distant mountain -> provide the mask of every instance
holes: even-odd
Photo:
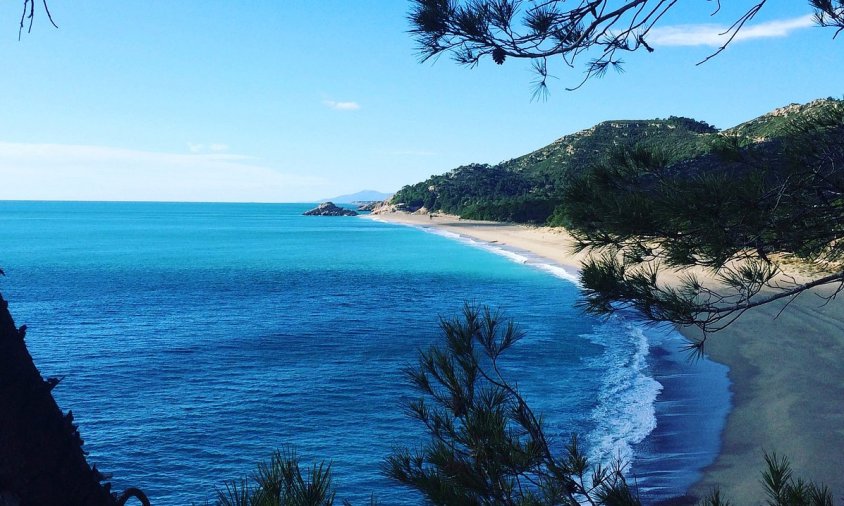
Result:
[[[714,158],[706,155],[713,152],[725,137],[735,137],[744,145],[768,142],[788,134],[791,120],[802,115],[810,115],[827,107],[844,107],[844,100],[821,99],[805,104],[791,104],[722,132],[707,123],[688,118],[671,116],[667,119],[606,121],[585,130],[559,138],[550,144],[531,153],[493,165],[473,164],[458,167],[443,175],[435,175],[424,181],[403,187],[391,198],[394,204],[403,203],[412,209],[424,207],[431,211],[442,211],[470,218],[520,222],[545,223],[560,202],[560,190],[572,171],[578,171],[604,159],[614,151],[638,147],[661,153],[671,166],[681,165],[691,172],[695,160],[706,159],[710,165]]]
[[[336,203],[370,202],[373,201],[383,201],[391,197],[392,193],[385,193],[373,190],[364,190],[352,194],[337,196],[332,198],[320,199],[321,202],[330,201]]]

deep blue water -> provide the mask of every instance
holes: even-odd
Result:
[[[682,343],[674,332],[644,328],[623,318],[601,321],[585,317],[572,307],[578,288],[557,270],[538,259],[416,229],[359,218],[301,217],[308,205],[0,202],[0,264],[8,274],[0,283],[18,325],[28,324],[27,344],[43,375],[65,377],[54,393],[62,408],[73,410],[92,462],[112,475],[116,490],[135,485],[147,491],[155,505],[204,504],[225,481],[248,474],[275,449],[293,445],[304,463],[331,460],[339,496],[361,505],[373,494],[384,504],[419,504],[419,497],[381,477],[379,466],[392,447],[417,443],[425,432],[404,414],[402,404],[414,396],[401,371],[414,363],[419,349],[439,342],[438,317],[456,315],[466,301],[492,305],[516,320],[527,335],[507,356],[507,372],[546,421],[547,431],[559,449],[577,432],[596,458],[622,457],[632,461],[630,471],[647,500],[682,494],[715,455],[729,401],[725,367],[704,360],[690,365],[677,350]]]

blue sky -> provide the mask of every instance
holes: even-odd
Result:
[[[420,65],[406,18],[410,2],[394,0],[300,0],[240,2],[220,0],[103,1],[49,2],[59,30],[38,14],[31,34],[17,41],[20,2],[3,2],[0,12],[0,53],[5,61],[0,84],[4,105],[0,121],[0,199],[228,201],[265,202],[309,201],[364,189],[390,191],[469,162],[493,163],[530,152],[560,137],[605,120],[689,116],[724,129],[783,105],[829,96],[842,97],[844,41],[832,41],[832,31],[811,26],[807,0],[771,1],[727,51],[702,66],[694,65],[715,50],[713,36],[754,2],[736,0],[712,17],[713,3],[702,0],[686,2],[665,18],[651,40],[657,51],[626,56],[626,72],[591,81],[574,93],[564,89],[578,82],[583,70],[552,66],[551,94],[546,102],[531,102],[531,74],[528,61],[508,61],[501,67],[487,60],[471,71],[445,58]]]

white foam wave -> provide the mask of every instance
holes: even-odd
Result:
[[[580,282],[577,272],[549,262],[545,259],[527,252],[522,252],[514,249],[488,242],[475,239],[452,232],[433,227],[408,224],[407,225],[424,231],[432,234],[455,240],[474,247],[480,248],[508,259],[517,263],[534,267],[547,272],[556,277],[565,280],[579,286]]]
[[[433,234],[442,236],[448,238],[458,240],[465,242],[474,242],[472,240],[453,232],[429,227],[420,227],[425,231]]]
[[[576,272],[573,272],[557,265],[545,263],[539,263],[535,266],[546,271],[557,277],[571,282],[579,286],[580,284],[580,279]]]
[[[517,263],[524,264],[528,263],[529,258],[525,256],[509,250],[503,248],[488,244],[480,243],[479,246],[484,249],[506,258],[512,261]]]
[[[641,326],[619,318],[614,318],[599,328],[595,334],[585,336],[593,342],[605,347],[604,353],[588,365],[603,372],[597,403],[591,415],[595,426],[589,435],[590,459],[594,462],[610,463],[615,458],[628,465],[634,460],[633,446],[642,441],[656,428],[655,401],[663,386],[649,375],[647,360],[649,352],[649,342]]]

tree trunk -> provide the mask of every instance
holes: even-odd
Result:
[[[13,505],[25,506],[36,505],[113,506],[116,502],[110,491],[110,484],[100,483],[104,477],[87,463],[82,447],[83,442],[73,422],[72,412],[64,415],[52,397],[51,391],[56,383],[53,379],[44,380],[35,366],[24,342],[26,327],[16,328],[5,300],[0,296],[0,506]]]

